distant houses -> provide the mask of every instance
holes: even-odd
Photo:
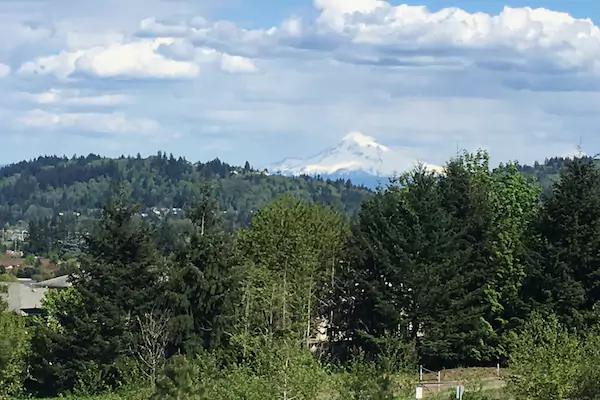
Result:
[[[15,268],[22,267],[32,267],[32,265],[28,265],[28,262],[26,258],[19,257],[15,258],[0,258],[0,266],[4,267],[4,269],[8,272]],[[38,258],[39,264],[50,264],[53,262],[48,258]],[[9,252],[7,250],[7,255]]]
[[[0,259],[0,265],[5,271],[9,272],[15,268],[20,266],[25,263],[25,259],[23,258],[7,258],[3,259]]]
[[[6,250],[5,254],[9,257],[17,257],[15,258],[23,257],[24,253],[21,251],[12,250],[8,249],[10,250]]]

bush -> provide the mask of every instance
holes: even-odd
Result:
[[[206,390],[203,386],[203,377],[201,372],[200,364],[191,362],[184,356],[177,355],[171,358],[167,363],[161,376],[156,383],[155,393],[152,395],[151,400],[172,400],[184,399],[195,400],[205,400],[209,399],[205,395]]]
[[[508,389],[516,398],[523,399],[557,400],[574,398],[579,383],[583,359],[579,340],[577,336],[568,332],[566,328],[560,324],[555,316],[544,317],[536,313],[519,334],[514,334],[511,340],[510,368],[511,372],[508,381]]]
[[[0,312],[0,395],[16,395],[21,393],[27,372],[27,358],[30,347],[29,337],[24,318],[12,312]]]
[[[413,345],[393,336],[386,336],[376,340],[377,354],[373,360],[369,360],[364,352],[360,349],[350,360],[348,366],[342,373],[341,385],[339,389],[342,399],[371,400],[388,400],[408,398],[413,398],[416,385],[415,367],[417,363],[416,353]]]
[[[181,356],[171,358],[157,384],[156,392],[153,399],[178,399],[182,398],[196,400],[263,400],[278,399],[313,400],[318,399],[325,393],[333,394],[330,376],[308,350],[293,342],[282,341],[278,342],[265,343],[259,348],[254,349],[253,358],[242,363],[223,366],[221,361],[214,354],[204,353],[192,362]],[[331,396],[327,399],[335,400]]]
[[[586,335],[583,346],[581,347],[582,357],[582,362],[575,398],[583,400],[594,400],[600,398],[600,370],[597,365],[600,365],[600,329],[597,328]]]

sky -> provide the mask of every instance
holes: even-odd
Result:
[[[460,150],[487,149],[495,162],[517,160],[523,163],[572,154],[580,143],[587,154],[600,153],[600,27],[600,4],[596,1],[487,0],[389,2],[378,0],[124,0],[0,0],[0,165],[47,154],[150,155],[160,150],[195,161],[219,159],[238,165],[247,161],[260,168],[287,157],[305,157],[335,145],[350,131],[359,131],[390,147],[402,147],[407,157],[439,165]]]

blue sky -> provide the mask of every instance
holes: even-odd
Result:
[[[0,0],[0,116],[3,122],[0,132],[0,165],[45,154],[150,154],[162,149],[195,161],[219,158],[239,165],[246,160],[260,167],[289,156],[306,156],[335,145],[349,131],[359,131],[390,147],[402,147],[409,158],[440,165],[459,148],[488,148],[494,161],[517,159],[527,163],[553,156],[571,154],[580,140],[586,153],[600,153],[600,79],[600,4],[590,1],[519,1],[405,2],[372,0],[104,0],[100,3],[86,0]]]

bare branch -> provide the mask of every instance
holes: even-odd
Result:
[[[134,355],[145,367],[143,371],[151,381],[153,385],[156,383],[158,372],[165,362],[166,358],[166,349],[170,339],[170,335],[169,324],[171,319],[169,312],[154,309],[150,312],[147,312],[140,316],[135,316],[134,321],[134,326],[137,331],[136,340],[133,345],[132,351]]]

